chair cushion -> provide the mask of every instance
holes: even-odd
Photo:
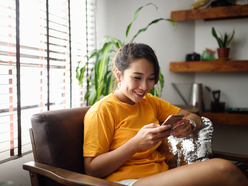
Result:
[[[212,157],[212,145],[213,127],[212,123],[208,118],[202,117],[201,118],[202,122],[202,126],[197,130],[196,131],[192,131],[192,133],[186,137],[182,138],[177,138],[172,136],[172,135],[167,138],[162,144],[159,150],[165,157],[166,155],[166,163],[170,166],[168,167],[172,168],[201,161],[204,161]]]
[[[90,107],[84,107],[82,108],[64,109],[44,112],[33,115],[31,119],[33,133],[35,146],[36,157],[37,159],[35,161],[49,165],[73,171],[77,172],[82,173],[84,172],[83,157],[83,124],[84,116],[87,111]]]

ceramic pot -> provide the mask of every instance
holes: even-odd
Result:
[[[217,48],[218,56],[219,59],[228,59],[229,58],[229,54],[230,48]]]

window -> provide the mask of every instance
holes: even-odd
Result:
[[[83,89],[78,84],[75,71],[78,64],[89,51],[95,49],[95,0],[63,0],[59,1],[45,0],[1,0],[0,3],[0,103],[0,162],[20,156],[31,151],[31,147],[29,133],[28,129],[31,127],[30,118],[32,114],[49,110],[77,107],[83,106]],[[85,64],[82,61],[81,65]]]

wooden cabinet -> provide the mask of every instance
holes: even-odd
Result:
[[[210,20],[229,19],[238,18],[247,18],[248,16],[248,5],[238,5],[234,6],[227,6],[221,7],[207,8],[190,10],[174,11],[171,12],[171,19],[174,21],[178,21],[195,20],[199,19]]]

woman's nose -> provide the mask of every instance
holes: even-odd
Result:
[[[148,86],[148,83],[145,81],[144,81],[140,84],[140,88],[143,90],[146,90]]]

